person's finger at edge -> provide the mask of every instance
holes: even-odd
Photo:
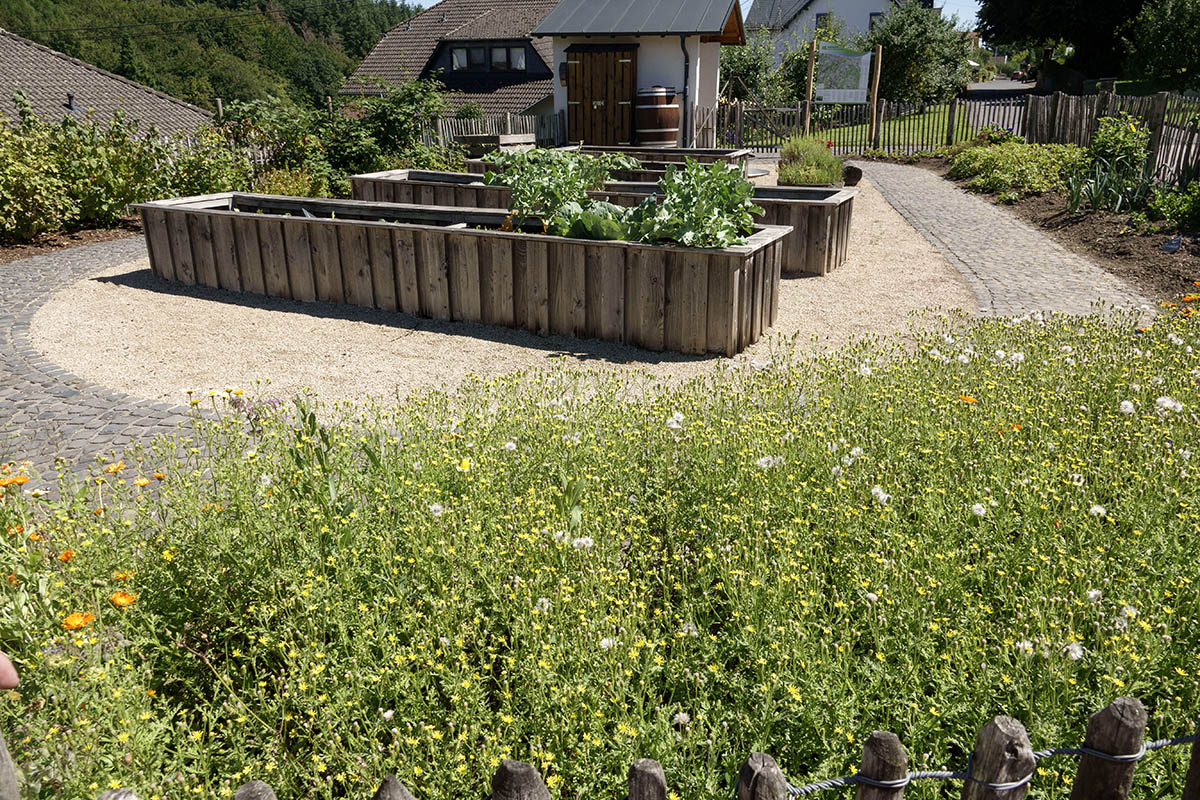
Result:
[[[19,677],[16,670],[11,661],[4,653],[0,652],[0,690],[15,689],[19,684]]]

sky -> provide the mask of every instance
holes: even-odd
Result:
[[[973,27],[973,22],[979,7],[977,0],[934,0],[934,6],[942,6],[944,16],[958,15],[960,22],[960,27],[967,28]],[[747,14],[754,0],[740,0],[743,15]]]

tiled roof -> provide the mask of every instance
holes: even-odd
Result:
[[[375,93],[378,82],[397,83],[423,76],[430,60],[442,42],[469,39],[530,39],[529,32],[554,7],[555,0],[444,0],[389,30],[346,82],[341,94]],[[552,44],[550,38],[533,38],[532,45],[545,63],[545,70],[535,79],[513,74],[501,76],[485,73],[444,74],[439,76],[451,91],[450,98],[451,111],[468,102],[478,103],[487,113],[520,112],[552,94],[554,85],[548,74],[552,67]]]
[[[106,123],[119,108],[129,120],[139,120],[139,128],[144,131],[152,125],[163,135],[193,130],[212,117],[207,111],[155,90],[0,29],[0,101],[0,115],[14,121],[19,114],[11,95],[17,90],[23,91],[38,116],[49,122],[77,114],[82,120],[90,109],[98,121]],[[73,94],[76,112],[67,108],[68,93]]]
[[[724,31],[730,16],[735,13],[735,0],[558,0],[553,11],[536,26],[536,33],[547,36],[588,35],[609,35],[720,34]]]

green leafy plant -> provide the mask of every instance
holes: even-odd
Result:
[[[1119,168],[1137,172],[1141,170],[1143,163],[1147,158],[1151,135],[1149,128],[1137,117],[1124,112],[1118,116],[1101,118],[1088,149],[1091,159],[1107,161],[1114,169]]]
[[[497,169],[485,172],[483,182],[489,185],[502,185],[510,188],[510,209],[517,227],[532,219],[540,219],[548,229],[549,223],[568,203],[587,204],[587,191],[602,188],[612,169],[635,169],[640,163],[629,155],[611,153],[587,154],[569,150],[534,148],[526,150],[502,150],[488,155],[483,159]]]
[[[1148,205],[1154,215],[1165,220],[1175,227],[1195,231],[1200,230],[1200,181],[1193,181],[1183,189],[1171,187],[1158,190]]]
[[[1153,165],[1146,163],[1144,158],[1134,163],[1127,162],[1123,154],[1110,159],[1098,158],[1067,177],[1064,183],[1069,209],[1074,212],[1085,206],[1093,210],[1103,210],[1118,213],[1143,209],[1149,200],[1155,184]]]
[[[666,174],[659,182],[662,197],[651,197],[632,210],[627,219],[632,238],[637,241],[651,242],[668,241],[694,247],[723,248],[741,244],[754,227],[754,216],[765,212],[753,203],[754,186],[746,180],[738,167],[720,161],[705,165],[688,158],[683,170],[669,165]]]
[[[167,167],[168,180],[171,194],[186,196],[217,192],[246,190],[253,182],[253,167],[246,149],[232,146],[218,131],[210,127],[202,127],[194,136],[177,141]]]
[[[1087,162],[1087,151],[1073,145],[1044,145],[1009,142],[994,146],[969,148],[951,158],[948,173],[949,177],[968,181],[968,188],[974,191],[997,194],[1003,202],[1014,202],[1026,196],[1064,188],[1067,178],[1080,170]]]

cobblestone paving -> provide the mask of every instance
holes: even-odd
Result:
[[[1151,309],[1154,305],[1130,286],[1087,259],[1068,250],[1042,232],[984,198],[972,195],[923,168],[876,162],[857,162],[874,186],[902,216],[954,264],[974,292],[983,314],[1018,316],[1036,311],[1080,314],[1089,313],[1097,301],[1114,306]]]
[[[81,379],[43,358],[30,341],[30,323],[37,309],[62,287],[103,269],[145,257],[145,242],[140,236],[83,246],[0,265],[0,458],[31,459],[35,469],[48,479],[53,478],[56,458],[63,458],[70,469],[80,470],[99,453],[118,454],[133,443],[146,443],[156,435],[173,432],[186,417],[186,408],[133,398]]]

